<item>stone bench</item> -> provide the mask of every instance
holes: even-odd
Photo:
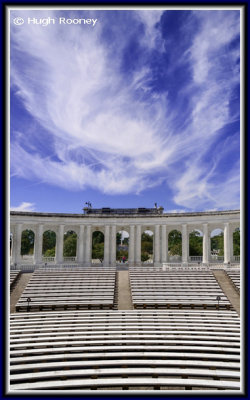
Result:
[[[157,307],[172,307],[179,308],[183,307],[188,308],[201,307],[205,308],[210,307],[222,307],[231,308],[231,304],[223,292],[211,271],[185,271],[171,272],[167,271],[163,272],[143,271],[135,272],[132,268],[130,271],[130,284],[132,296],[132,301],[135,308]],[[216,296],[220,296],[219,303]]]
[[[28,310],[61,309],[66,309],[95,308],[99,307],[111,308],[114,304],[114,297],[116,277],[116,269],[97,268],[98,272],[86,270],[70,271],[60,271],[54,270],[53,272],[41,271],[35,271],[30,280],[27,286],[23,292],[16,306],[16,311]],[[29,305],[27,299],[30,298]]]
[[[10,389],[15,391],[32,390],[50,390],[72,389],[91,390],[119,388],[123,390],[129,389],[141,391],[145,389],[157,388],[163,391],[177,388],[181,390],[200,388],[221,390],[240,389],[240,321],[236,312],[232,311],[177,310],[143,311],[132,310],[126,311],[98,311],[33,312],[10,315]]]
[[[240,291],[240,271],[238,270],[228,270],[230,271],[226,271],[226,272],[228,276],[232,282],[235,288],[239,293]]]

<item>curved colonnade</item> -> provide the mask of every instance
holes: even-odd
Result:
[[[77,249],[75,262],[83,266],[89,266],[91,262],[92,236],[93,232],[100,231],[104,234],[104,266],[116,266],[116,234],[120,231],[127,231],[129,235],[129,264],[140,266],[141,262],[141,236],[144,231],[151,230],[154,235],[154,265],[158,266],[169,261],[168,252],[168,234],[173,230],[179,230],[182,235],[182,262],[184,266],[189,260],[189,234],[195,230],[202,232],[203,238],[203,249],[202,264],[208,264],[211,258],[210,249],[210,235],[216,229],[221,229],[224,234],[224,264],[234,262],[233,247],[233,232],[240,227],[240,210],[169,214],[171,213],[136,214],[127,215],[118,213],[111,215],[106,214],[96,215],[93,209],[91,214],[59,214],[51,213],[19,212],[11,211],[10,216],[10,232],[12,236],[12,250],[11,263],[17,265],[23,263],[21,252],[21,239],[23,230],[32,230],[35,237],[33,263],[40,264],[44,262],[42,250],[43,233],[49,230],[56,232],[56,249],[54,261],[56,265],[64,263],[63,250],[64,233],[72,229],[77,235]]]

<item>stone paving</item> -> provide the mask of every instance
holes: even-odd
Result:
[[[232,282],[224,270],[213,270],[213,273],[222,290],[227,297],[230,302],[239,315],[240,317],[240,296],[236,290]]]
[[[129,279],[129,271],[123,270],[125,271],[118,271],[118,309],[121,310],[129,310],[133,309],[133,305],[132,303],[130,286]]]
[[[13,313],[15,312],[15,306],[17,303],[22,293],[26,287],[32,275],[32,273],[21,273],[20,278],[18,278],[16,285],[12,291],[10,295],[10,312]]]

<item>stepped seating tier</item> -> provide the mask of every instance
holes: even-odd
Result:
[[[227,274],[231,280],[236,290],[240,293],[240,270],[238,269],[231,269],[226,271]]]
[[[162,271],[161,269],[130,267],[130,280],[132,299],[135,308],[182,308],[225,308],[230,309],[231,305],[228,299],[220,287],[213,274],[210,270],[195,271],[191,270],[175,271]]]
[[[12,289],[18,278],[20,276],[21,272],[20,270],[16,270],[14,271],[10,271],[10,289]]]
[[[27,286],[23,292],[16,306],[16,311],[27,310],[27,306],[31,310],[81,309],[90,308],[113,308],[114,304],[114,296],[116,276],[116,268],[111,268],[100,267],[95,269],[85,268],[75,271],[35,271],[30,280]],[[28,303],[28,297],[30,300]]]
[[[10,315],[10,390],[79,390],[83,391],[100,390],[132,390],[138,391],[155,389],[166,390],[240,390],[240,321],[236,312],[231,310],[139,310],[124,311],[108,310],[78,311],[60,311],[17,313]]]

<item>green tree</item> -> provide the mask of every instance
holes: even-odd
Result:
[[[124,257],[126,258],[127,261],[128,259],[128,251],[126,250],[120,249],[122,250],[117,250],[116,254],[116,258],[117,260],[121,260],[123,256]]]
[[[148,253],[144,252],[142,252],[141,255],[141,261],[144,262],[148,260],[150,259],[148,258],[150,258]]]
[[[189,252],[190,256],[202,256],[203,250],[203,238],[198,231],[194,231],[190,233],[189,238]]]
[[[148,233],[144,232],[143,231],[141,238],[141,261],[147,261],[153,253],[153,235],[149,235]]]
[[[154,254],[153,253],[153,235],[150,235],[146,233],[144,233],[142,234],[141,243],[141,249],[142,253]]]
[[[172,230],[169,234],[168,243],[168,247],[170,255],[177,255],[181,256],[182,254],[182,236],[180,231],[176,230]]]
[[[48,255],[47,250],[53,250],[53,255],[49,255],[51,256],[55,256],[56,237],[56,233],[54,231],[48,230],[43,233],[43,249],[42,247],[43,255],[46,256]]]
[[[240,255],[240,231],[238,228],[233,234],[233,255],[238,256]]]
[[[43,255],[45,256],[43,257],[55,257],[55,247],[51,249],[47,249]]]
[[[125,237],[123,240],[123,244],[125,245],[129,245],[129,237]]]
[[[34,248],[34,232],[31,230],[27,230],[29,229],[22,231],[21,244],[21,255],[24,255],[33,254]]]
[[[104,235],[103,233],[99,231],[94,231],[92,237],[92,258],[94,259],[98,259],[103,260],[104,256]]]
[[[211,250],[217,250],[219,251],[218,255],[220,256],[224,256],[224,235],[222,231],[221,233],[212,237],[211,238]]]
[[[116,245],[120,245],[121,243],[122,234],[119,232],[117,232],[116,237]]]
[[[97,243],[93,246],[92,251],[92,258],[95,259],[103,260],[104,256],[104,243]]]
[[[76,233],[73,231],[69,232],[71,233],[67,232],[64,236],[64,240],[63,255],[65,257],[75,257],[76,255],[77,237]]]
[[[95,231],[94,233],[93,231],[92,240],[92,245],[94,245],[98,243],[104,243],[104,234],[100,231]]]

